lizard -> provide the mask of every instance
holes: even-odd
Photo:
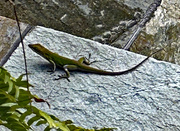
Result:
[[[53,65],[53,71],[51,72],[55,72],[56,68],[56,66],[60,67],[60,68],[64,69],[65,73],[64,75],[59,75],[59,78],[54,79],[57,80],[62,78],[66,78],[69,82],[71,80],[67,79],[70,77],[70,73],[69,70],[74,70],[84,72],[97,74],[102,75],[108,75],[112,76],[126,74],[135,70],[151,57],[153,55],[161,50],[163,49],[161,49],[156,51],[148,56],[143,60],[139,63],[133,67],[129,69],[123,71],[119,71],[115,72],[107,71],[99,69],[92,67],[88,66],[91,64],[87,58],[86,57],[82,57],[78,60],[76,60],[61,56],[60,55],[49,50],[40,44],[38,43],[36,44],[29,44],[28,46],[35,52],[44,58],[48,61]]]

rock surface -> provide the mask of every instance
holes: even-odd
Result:
[[[40,43],[51,50],[69,58],[77,59],[83,55],[87,57],[90,52],[92,55],[92,60],[100,60],[91,66],[106,70],[115,71],[128,69],[135,65],[146,57],[112,47],[106,46],[93,41],[50,29],[42,27],[37,27],[25,37],[25,42],[27,54],[28,69],[31,74],[29,77],[31,83],[36,87],[32,89],[33,93],[46,100],[51,104],[51,109],[48,108],[46,104],[38,104],[34,103],[35,105],[43,110],[53,114],[62,120],[72,119],[76,125],[86,127],[84,128],[101,127],[114,127],[119,130],[150,130],[154,131],[161,130],[180,130],[180,114],[179,110],[180,106],[180,66],[157,60],[151,58],[139,68],[135,71],[125,75],[117,76],[105,76],[86,73],[71,72],[70,83],[65,79],[57,81],[52,80],[59,74],[63,72],[59,69],[52,75],[46,71],[51,67],[49,63],[30,50],[27,45],[35,43]],[[20,48],[19,46],[4,66],[14,77],[17,77],[24,72],[21,46]]]
[[[17,25],[16,21],[15,21],[11,19],[5,18],[7,17],[0,16],[0,66],[1,66],[5,63],[7,59],[11,54],[15,48],[13,46],[17,47],[19,43],[18,38],[19,38],[19,34]],[[26,29],[28,25],[23,23],[20,23],[21,28],[21,32],[24,32]]]
[[[19,19],[23,22],[27,23],[31,25],[39,25],[59,30],[73,34],[77,36],[93,39],[102,43],[109,44],[116,47],[121,48],[125,45],[135,30],[140,19],[142,18],[148,7],[151,4],[157,0],[110,0],[106,1],[102,0],[97,1],[97,0],[54,0],[15,0],[16,5]],[[153,56],[157,59],[166,61],[174,63],[180,65],[180,28],[179,30],[180,24],[179,16],[180,12],[180,0],[162,0],[161,4],[150,21],[146,26],[136,41],[134,45],[131,49],[131,51],[144,55],[148,55],[156,49],[161,48],[169,44],[170,46],[163,52],[159,55]],[[5,2],[5,0],[0,0],[0,15],[15,19],[14,18],[13,10],[9,2]]]
[[[122,1],[110,0],[106,1],[102,0],[97,1],[95,0],[88,1],[80,0],[76,1],[72,0],[32,0],[15,0],[17,10],[20,21],[33,25],[39,25],[59,30],[83,37],[90,38],[103,32],[108,30],[119,23],[119,21],[130,20],[134,18],[135,9],[132,9],[126,5]],[[14,18],[13,9],[9,2],[5,2],[4,0],[0,2],[0,14],[7,17]]]

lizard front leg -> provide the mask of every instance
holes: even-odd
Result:
[[[47,71],[47,72],[51,72],[52,75],[54,73],[56,69],[56,65],[54,61],[50,60],[48,61],[53,65],[53,69]]]
[[[66,78],[70,83],[70,80],[68,78],[70,77],[70,73],[69,70],[76,70],[77,68],[77,66],[75,65],[64,65],[63,68],[65,72],[65,74],[59,75],[58,74],[59,78],[54,79],[56,80],[60,80],[58,79]]]

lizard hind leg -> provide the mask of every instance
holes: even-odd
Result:
[[[84,57],[79,58],[78,62],[81,64],[83,63],[87,65],[89,65],[98,61],[95,61],[97,60],[90,62],[91,54],[89,52],[89,57],[88,58]]]

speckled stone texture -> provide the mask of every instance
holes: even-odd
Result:
[[[11,19],[5,18],[7,17],[0,16],[0,65],[2,65],[2,60],[5,56],[6,55],[9,53],[10,49],[11,47],[12,49],[13,42],[14,44],[17,39],[18,39],[19,35],[18,29],[16,21],[15,21]],[[25,28],[26,30],[27,24],[21,23],[20,23],[21,28],[21,32],[24,32]]]
[[[139,68],[131,73],[125,75],[115,76],[105,76],[86,73],[71,72],[70,83],[65,79],[54,81],[58,74],[63,73],[59,68],[53,75],[46,71],[53,67],[45,60],[35,53],[30,50],[27,45],[35,43],[40,43],[51,50],[69,58],[78,59],[79,57],[86,56],[90,53],[92,54],[91,60],[99,60],[91,66],[106,70],[115,71],[128,69],[142,61],[146,57],[140,55],[105,45],[102,45],[96,42],[54,30],[41,27],[36,27],[31,33],[26,36],[24,40],[28,65],[28,70],[31,74],[29,75],[30,83],[35,86],[32,90],[33,93],[46,100],[52,105],[50,110],[45,103],[39,104],[34,103],[32,104],[45,111],[55,115],[62,120],[71,119],[76,125],[86,127],[84,128],[101,127],[114,127],[118,130],[149,131],[158,131],[162,130],[175,131],[180,130],[180,66],[157,60],[151,58]],[[17,77],[22,73],[24,73],[24,66],[21,47],[18,47],[4,67],[15,77]]]

